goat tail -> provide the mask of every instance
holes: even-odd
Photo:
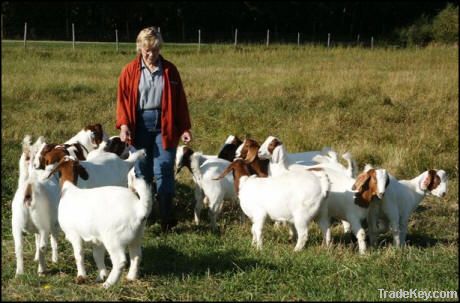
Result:
[[[141,177],[137,178],[134,178],[133,187],[135,191],[139,196],[138,214],[142,219],[143,217],[147,218],[151,212],[153,200],[151,188],[151,186]]]
[[[125,160],[123,161],[129,162],[133,164],[137,161],[137,160],[142,159],[146,157],[146,154],[145,149],[141,149],[133,152],[130,152],[129,157]]]
[[[200,184],[202,177],[200,169],[200,160],[202,156],[202,152],[194,152],[191,156],[190,164],[193,177],[194,178],[196,183]]]
[[[358,171],[358,167],[356,162],[352,157],[351,153],[350,152],[346,152],[346,153],[342,155],[342,158],[346,160],[348,164],[348,166],[347,170],[349,173],[350,177],[355,178],[357,175]]]

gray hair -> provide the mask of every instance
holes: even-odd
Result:
[[[141,48],[146,47],[160,48],[163,42],[163,40],[161,34],[157,29],[157,28],[152,26],[142,29],[139,33],[136,40],[136,49],[137,53],[141,53]]]

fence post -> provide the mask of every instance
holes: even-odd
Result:
[[[27,22],[25,22],[24,29],[24,48],[26,48],[27,32]]]
[[[371,40],[371,49],[375,48],[374,47],[374,38],[372,35]]]
[[[328,49],[330,46],[330,39],[331,35],[332,34],[328,33],[327,46]]]
[[[116,50],[118,53],[119,49],[118,36],[118,31],[116,28],[115,32],[116,40]]]
[[[75,49],[75,30],[74,23],[72,23],[72,45],[74,51]]]
[[[236,27],[235,31],[235,35],[234,46],[238,45],[237,44],[238,29]]]
[[[300,46],[300,32],[298,32],[297,39],[297,45]]]
[[[198,51],[200,51],[201,41],[201,31],[202,30],[198,29]]]
[[[357,45],[359,46],[360,35],[358,33],[357,38]]]
[[[269,44],[269,34],[270,32],[268,28],[267,30],[266,45],[268,48]]]

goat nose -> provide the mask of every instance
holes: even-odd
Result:
[[[443,192],[441,195],[442,199],[443,198],[446,196],[446,192]]]

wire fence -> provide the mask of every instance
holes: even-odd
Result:
[[[334,33],[320,34],[313,35],[300,32],[283,32],[267,30],[259,32],[249,31],[242,29],[235,28],[226,32],[207,31],[202,29],[184,30],[180,33],[160,28],[163,40],[168,43],[227,44],[263,44],[267,45],[274,44],[292,44],[303,45],[307,44],[322,45],[328,47],[335,47],[339,46],[352,47],[356,46],[373,48],[378,45],[388,45],[388,42],[376,40],[374,36],[361,36],[359,33],[352,37],[348,36],[335,35]],[[80,26],[74,23],[67,24],[62,27],[48,27],[40,25],[24,23],[24,27],[4,25],[2,19],[2,40],[24,40],[24,46],[27,40],[67,41],[76,42],[117,42],[134,42],[138,32],[133,32],[127,25],[125,29],[103,29],[85,25]],[[391,44],[396,47],[401,47],[404,45]]]

